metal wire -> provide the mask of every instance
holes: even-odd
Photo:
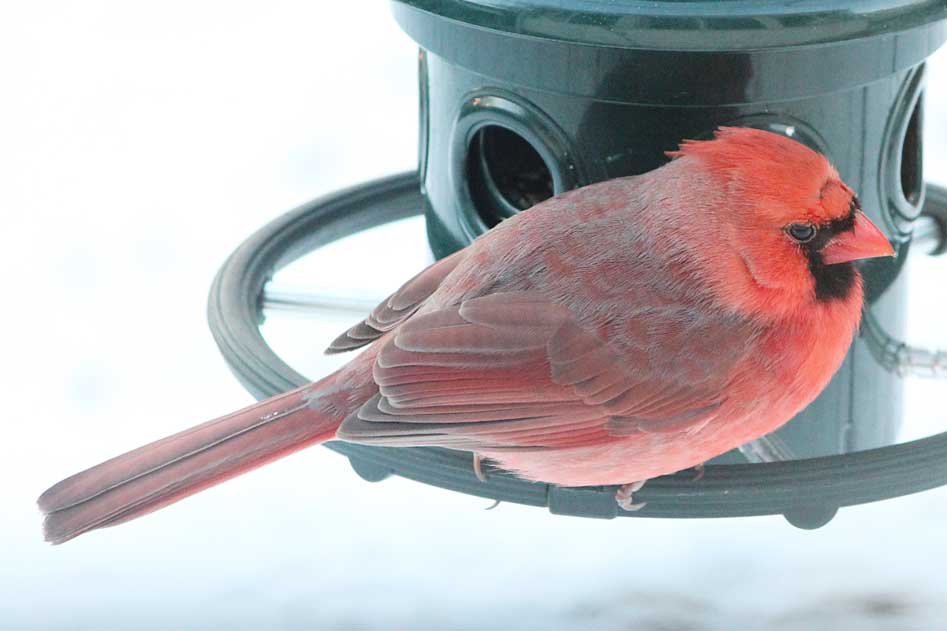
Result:
[[[877,320],[870,312],[866,312],[862,324],[862,334],[868,343],[868,347],[875,359],[885,368],[903,377],[947,378],[947,351],[942,349],[930,350],[914,347],[887,334]]]
[[[888,370],[902,377],[947,378],[947,349],[928,349],[912,346],[888,334],[874,316],[870,312],[866,312],[862,322],[861,333],[866,340],[868,348],[877,361]],[[915,221],[911,249],[930,255],[939,255],[947,251],[947,189],[935,186],[928,186],[923,215]]]
[[[787,461],[796,459],[796,457],[787,443],[778,435],[774,433],[762,436],[739,447],[738,449],[749,462],[756,463],[761,463]]]
[[[267,310],[274,311],[281,311],[315,313],[333,313],[351,316],[353,319],[363,317],[373,310],[384,297],[380,295],[377,299],[320,293],[314,293],[302,290],[282,287],[268,283],[265,288],[262,300],[262,307]]]

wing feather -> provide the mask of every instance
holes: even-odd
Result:
[[[601,444],[642,432],[653,433],[687,430],[710,422],[722,403],[730,365],[740,357],[735,353],[702,354],[703,370],[675,367],[683,355],[661,357],[647,351],[647,340],[638,340],[640,349],[623,353],[577,323],[571,311],[532,291],[494,293],[407,319],[387,338],[377,355],[373,373],[380,392],[344,421],[337,436],[348,441],[385,445],[434,445],[460,449],[492,451],[574,447]],[[718,331],[720,323],[707,323],[694,314],[672,308],[638,310],[626,325],[637,331],[648,331],[674,345],[682,338]]]
[[[443,281],[465,257],[464,250],[461,250],[433,264],[402,285],[398,290],[377,306],[365,320],[355,325],[334,340],[326,350],[326,354],[342,353],[362,347],[377,339],[409,318],[437,289]]]

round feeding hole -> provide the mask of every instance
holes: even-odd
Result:
[[[553,178],[549,168],[537,150],[524,138],[515,132],[499,125],[487,125],[477,130],[470,141],[466,163],[467,179],[471,198],[477,213],[488,228],[517,213],[553,196],[554,192]]]

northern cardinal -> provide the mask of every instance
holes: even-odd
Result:
[[[862,281],[852,261],[895,253],[882,232],[862,213],[857,197],[823,156],[788,138],[753,129],[721,128],[713,140],[684,142],[668,164],[643,175],[606,181],[559,195],[503,222],[469,246],[422,271],[329,346],[329,354],[372,346],[324,379],[126,453],[56,484],[39,498],[47,540],[58,544],[92,529],[128,521],[304,447],[335,439],[387,446],[438,446],[469,451],[525,478],[564,486],[623,485],[615,494],[620,505],[634,510],[631,493],[649,478],[689,468],[778,428],[815,398],[841,364],[858,325],[863,302]]]

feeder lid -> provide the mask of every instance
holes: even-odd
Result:
[[[457,22],[521,36],[621,48],[699,51],[747,51],[832,43],[893,34],[925,26],[938,30],[930,36],[931,51],[944,40],[947,5],[943,0],[810,0],[791,2],[787,0],[409,0],[396,0],[394,9],[403,25],[404,5]]]

